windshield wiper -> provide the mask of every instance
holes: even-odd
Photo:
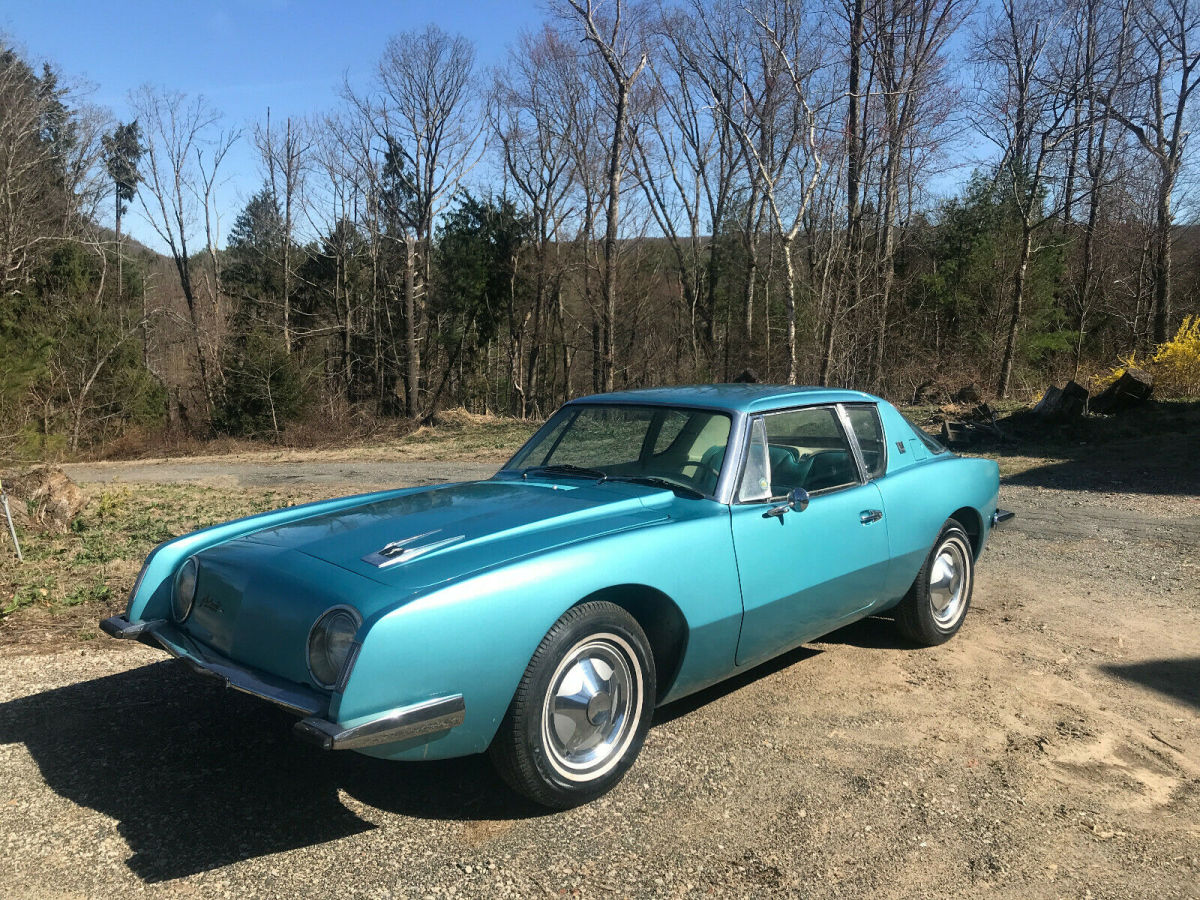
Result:
[[[649,475],[610,475],[607,480],[636,483],[665,488],[695,499],[705,499],[707,495],[695,488],[661,477]]]
[[[531,472],[535,474],[560,474],[588,478],[594,478],[601,482],[607,480],[609,476],[601,470],[563,463],[532,467],[524,470],[521,478],[526,479]]]

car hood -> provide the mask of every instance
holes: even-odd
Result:
[[[358,507],[310,517],[253,533],[237,540],[264,546],[298,551],[381,583],[411,589],[425,588],[506,561],[576,540],[653,522],[667,517],[666,507],[675,499],[671,492],[624,484],[557,483],[519,480],[491,480],[447,485],[369,502]]]
[[[560,545],[665,520],[675,496],[669,491],[624,483],[559,482],[493,479],[367,498],[359,505],[304,516],[224,542],[199,553],[198,599],[184,630],[233,659],[301,681],[307,680],[303,651],[309,629],[323,611],[334,605],[353,606],[366,619],[421,590]]]

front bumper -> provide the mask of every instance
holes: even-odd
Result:
[[[294,726],[296,736],[327,750],[364,748],[408,740],[446,730],[461,725],[465,717],[465,702],[461,694],[435,698],[386,711],[350,726],[344,726],[328,718],[329,698],[315,690],[263,673],[247,669],[213,652],[161,619],[131,623],[121,615],[100,621],[101,629],[114,638],[136,640],[165,650],[198,674],[219,679],[229,688],[264,700],[306,717]]]
[[[297,736],[326,750],[359,749],[413,739],[449,729],[461,724],[465,717],[465,702],[461,693],[394,709],[351,727],[346,727],[321,717],[309,717],[295,724],[294,732]]]
[[[997,508],[993,514],[992,519],[992,526],[993,528],[1010,520],[1015,517],[1016,513],[1014,512]]]

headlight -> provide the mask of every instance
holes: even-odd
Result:
[[[175,585],[172,601],[172,610],[176,623],[183,623],[188,617],[192,609],[196,593],[198,570],[198,564],[194,556],[188,558],[180,569],[176,576]]]
[[[356,611],[348,607],[334,607],[323,614],[314,625],[309,634],[307,650],[309,671],[315,683],[325,689],[332,689],[337,682],[351,650],[354,637],[361,623],[361,618]]]

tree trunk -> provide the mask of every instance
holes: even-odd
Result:
[[[1171,195],[1176,173],[1169,163],[1165,163],[1158,197],[1154,270],[1154,288],[1152,318],[1152,339],[1155,344],[1163,343],[1169,339],[1168,331],[1171,305],[1172,229]]]
[[[411,419],[418,413],[418,403],[420,362],[418,349],[415,272],[416,264],[414,242],[412,236],[405,236],[405,260],[404,294],[406,329],[406,366],[407,378],[405,404],[405,415]]]
[[[796,299],[796,279],[792,253],[792,239],[785,236],[781,242],[785,268],[786,296],[785,300],[786,306],[788,357],[789,361],[788,366],[787,384],[795,384],[797,379],[796,313],[797,306]]]
[[[1014,361],[1016,342],[1022,314],[1023,301],[1028,265],[1032,247],[1032,230],[1026,226],[1023,231],[1017,268],[1013,278],[1013,301],[1011,314],[997,388],[997,396],[1002,399],[1007,398]]]
[[[854,0],[851,23],[849,71],[849,98],[847,118],[847,218],[846,245],[849,288],[850,292],[849,308],[856,311],[861,300],[861,261],[859,252],[861,219],[860,195],[864,145],[861,119],[861,54],[863,39],[864,0]],[[828,336],[822,360],[820,382],[822,386],[828,385],[832,353],[832,336],[837,305],[835,298],[827,328]]]
[[[603,391],[614,390],[616,289],[617,269],[617,235],[619,223],[620,187],[622,176],[621,155],[623,151],[629,87],[622,82],[617,89],[615,123],[608,172],[608,197],[604,246],[604,262],[602,321],[603,333],[601,377]]]

